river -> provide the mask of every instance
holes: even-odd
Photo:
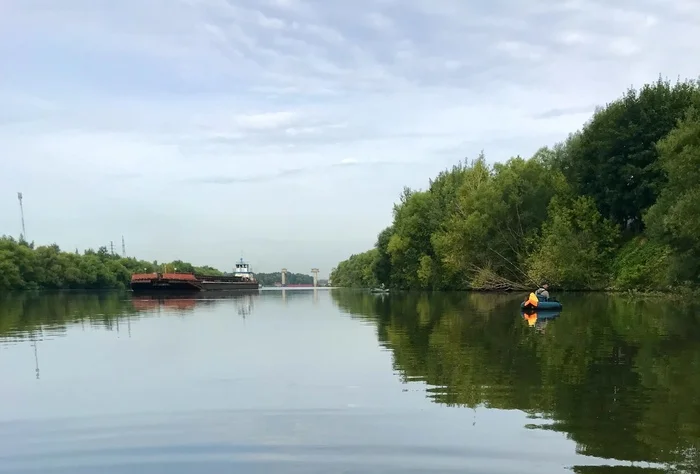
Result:
[[[121,293],[67,293],[0,296],[0,473],[82,474],[231,473],[612,473],[698,472],[700,465],[700,315],[662,300],[576,294],[559,295],[565,307],[557,318],[524,320],[518,309],[523,295],[441,294],[374,294],[347,290],[267,290],[235,297],[154,299]]]

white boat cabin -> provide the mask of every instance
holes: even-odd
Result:
[[[248,263],[245,263],[241,257],[240,261],[235,264],[234,276],[241,277],[245,279],[250,280],[254,279],[254,275]]]

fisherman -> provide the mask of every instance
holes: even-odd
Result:
[[[548,301],[550,296],[549,295],[548,289],[549,287],[548,283],[544,282],[536,291],[535,294],[538,298],[539,299],[544,301]]]

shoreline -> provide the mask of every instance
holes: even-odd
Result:
[[[651,297],[656,298],[684,298],[689,297],[700,298],[700,288],[696,289],[692,289],[687,287],[677,287],[666,291],[654,290],[647,291],[632,289],[627,290],[615,289],[550,289],[550,294],[600,294],[624,296]],[[396,293],[469,293],[492,294],[515,294],[519,293],[526,294],[535,290],[514,290],[492,289],[453,289],[445,290],[388,288],[389,294]],[[370,291],[372,287],[334,287],[333,289],[353,290],[362,291]]]

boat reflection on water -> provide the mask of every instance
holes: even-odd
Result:
[[[166,309],[185,311],[193,310],[196,305],[195,299],[187,296],[177,297],[172,295],[167,297],[160,296],[158,297],[154,297],[136,296],[132,298],[132,303],[135,310],[140,311],[152,311],[160,309],[162,307]]]
[[[159,312],[163,311],[179,313],[193,312],[196,308],[200,308],[208,306],[213,307],[226,301],[235,301],[238,314],[244,317],[252,313],[255,298],[259,297],[260,290],[237,290],[230,292],[217,292],[215,296],[210,294],[194,293],[167,293],[144,295],[134,295],[131,300],[134,309],[139,312]]]
[[[561,315],[559,311],[552,311],[542,310],[540,311],[522,312],[521,314],[523,318],[527,323],[529,327],[534,327],[537,332],[544,333],[548,322],[557,318]]]

